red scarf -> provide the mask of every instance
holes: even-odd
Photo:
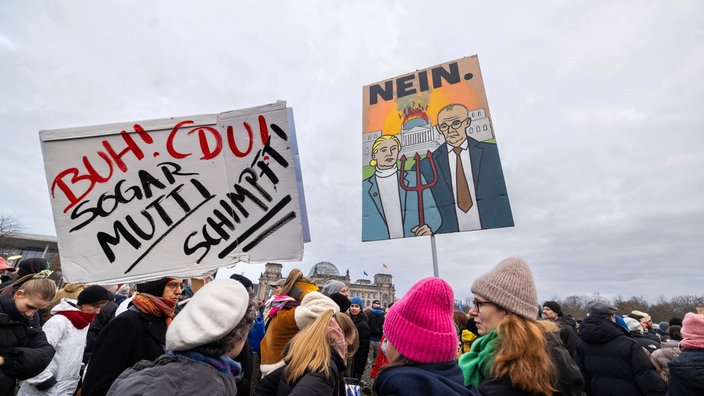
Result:
[[[142,312],[158,317],[164,317],[167,327],[170,325],[174,315],[175,302],[145,293],[137,293],[132,300],[133,305]]]
[[[86,313],[79,311],[61,311],[56,314],[64,316],[78,329],[82,329],[89,325],[92,322],[96,315],[91,313]]]

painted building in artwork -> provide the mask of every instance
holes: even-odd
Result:
[[[428,106],[415,105],[406,109],[398,115],[403,118],[401,131],[396,136],[401,144],[400,156],[404,155],[411,161],[416,153],[423,157],[427,152],[436,150],[444,141],[444,137],[437,127],[431,124],[429,116],[426,112]],[[478,141],[485,141],[494,139],[494,134],[491,126],[491,122],[483,108],[469,110],[468,117],[472,120],[466,131],[468,136]],[[363,135],[363,165],[368,164],[371,159],[372,147],[375,140],[382,135],[382,130],[369,133]]]
[[[353,282],[350,278],[349,270],[346,270],[345,275],[341,275],[337,267],[333,264],[329,262],[321,262],[316,264],[312,267],[307,275],[310,279],[311,278],[321,289],[325,282],[331,279],[338,280],[348,285],[350,289],[350,297],[356,296],[360,296],[366,305],[371,305],[372,300],[379,300],[383,307],[387,307],[391,302],[395,301],[395,287],[392,282],[392,274],[377,273],[373,277],[373,281],[368,279],[358,279]],[[269,285],[281,279],[286,278],[289,274],[282,274],[283,265],[276,263],[266,263],[264,272],[260,276],[257,297],[261,300],[267,299],[271,290]]]

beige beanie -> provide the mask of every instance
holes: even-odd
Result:
[[[530,320],[536,320],[539,308],[535,283],[530,269],[521,258],[507,258],[496,265],[493,269],[477,278],[473,283],[471,289],[473,293],[486,298],[493,303],[508,311]]]

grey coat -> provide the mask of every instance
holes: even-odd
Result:
[[[209,365],[194,361],[183,357],[163,355],[152,362],[144,360],[126,370],[115,380],[107,394],[109,396],[140,396],[144,395],[157,396],[201,395],[216,396],[229,396],[238,394],[236,383],[238,378],[224,373]]]

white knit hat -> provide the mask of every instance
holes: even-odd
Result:
[[[339,312],[339,306],[330,298],[319,292],[310,292],[301,300],[301,304],[295,309],[294,316],[295,322],[298,328],[302,329],[312,322],[322,313],[328,310],[332,310],[336,313]]]
[[[249,307],[249,294],[241,283],[232,279],[217,279],[207,283],[192,297],[188,303],[174,319],[168,328],[166,334],[166,349],[172,351],[180,351],[187,350],[216,341],[234,329],[246,314]]]

